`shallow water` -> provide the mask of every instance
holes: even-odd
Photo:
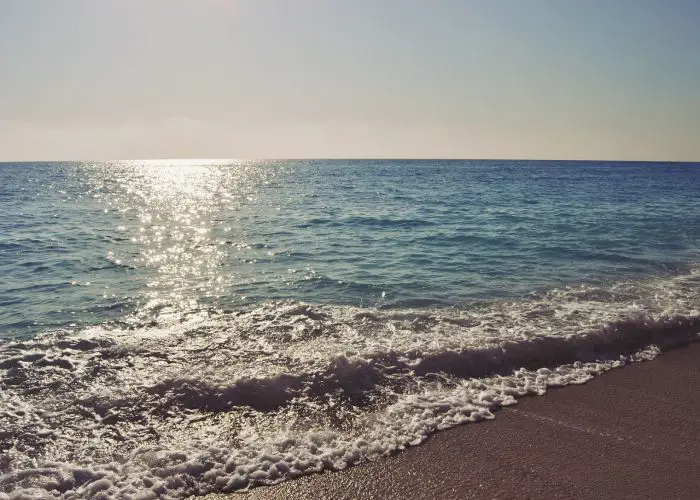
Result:
[[[577,383],[629,361],[653,358],[661,350],[696,340],[700,327],[700,275],[698,269],[700,164],[473,161],[386,161],[148,162],[0,164],[0,341],[0,498],[13,493],[70,498],[182,496],[269,483],[326,468],[339,468],[420,442],[434,430],[494,416],[492,410],[550,386]]]

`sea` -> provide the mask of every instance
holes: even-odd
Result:
[[[266,485],[320,471],[337,470],[419,445],[435,431],[492,418],[524,396],[544,394],[549,388],[582,383],[613,368],[648,359],[700,338],[700,164],[578,161],[447,160],[298,160],[290,161],[164,160],[150,161],[0,163],[0,498],[127,499],[181,498]]]

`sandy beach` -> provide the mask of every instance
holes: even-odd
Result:
[[[263,500],[268,499],[368,498],[385,499],[423,498],[440,499],[465,498],[697,498],[700,493],[700,403],[695,395],[700,382],[700,343],[665,353],[653,361],[640,363],[614,370],[583,385],[551,390],[546,396],[524,398],[516,406],[498,412],[496,420],[459,427],[433,435],[425,444],[399,454],[342,471],[315,475],[234,495],[235,499]],[[232,497],[228,495],[209,495],[210,500]]]

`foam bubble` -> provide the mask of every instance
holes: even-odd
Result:
[[[516,301],[491,303],[459,309],[380,310],[281,302],[228,314],[210,312],[137,324],[133,320],[75,331],[52,331],[28,341],[0,343],[0,498],[181,498],[196,494],[233,491],[252,486],[273,483],[317,471],[342,468],[420,443],[434,431],[494,417],[494,409],[514,404],[523,396],[544,394],[548,388],[583,383],[597,375],[630,362],[652,359],[665,349],[697,340],[700,329],[700,277],[695,269],[688,274],[642,282],[558,290]]]

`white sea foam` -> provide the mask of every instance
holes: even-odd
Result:
[[[180,317],[164,314],[156,321],[138,319],[76,331],[53,331],[31,340],[0,344],[0,498],[174,498],[272,483],[325,469],[338,469],[422,442],[430,433],[464,423],[493,418],[495,410],[530,394],[543,394],[549,387],[583,383],[596,375],[629,362],[652,358],[667,348],[697,340],[700,329],[700,274],[695,269],[686,274],[641,282],[557,290],[516,301],[474,305],[463,309],[383,310],[273,302],[252,310],[228,314],[206,312]]]

